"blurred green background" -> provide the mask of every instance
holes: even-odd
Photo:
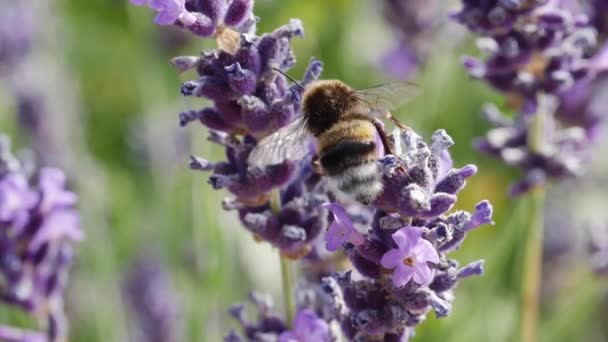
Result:
[[[80,199],[87,239],[77,247],[77,258],[67,295],[67,308],[71,321],[72,341],[128,341],[133,323],[122,293],[123,279],[133,258],[145,250],[160,254],[167,264],[183,310],[181,321],[187,341],[219,341],[233,323],[225,311],[233,302],[244,301],[250,289],[273,293],[280,308],[280,285],[277,256],[269,246],[258,244],[239,225],[234,213],[221,211],[221,200],[227,193],[213,191],[206,182],[206,174],[188,170],[189,154],[198,154],[213,160],[222,159],[222,151],[205,141],[205,128],[195,124],[179,129],[177,114],[184,109],[204,107],[202,99],[180,97],[180,81],[194,77],[190,74],[177,75],[167,61],[176,55],[198,55],[201,50],[213,48],[214,41],[202,41],[176,29],[154,26],[150,10],[129,5],[126,0],[70,0],[46,1],[33,0],[36,9],[34,57],[39,89],[48,100],[48,131],[52,144],[43,147],[18,128],[14,115],[14,103],[3,87],[0,97],[0,130],[9,133],[16,147],[45,150],[47,162],[65,168]],[[445,128],[457,143],[452,149],[456,167],[474,162],[480,170],[459,197],[458,208],[471,210],[478,201],[488,198],[494,205],[496,225],[473,232],[454,256],[463,264],[482,258],[486,260],[486,274],[460,283],[451,316],[438,321],[431,315],[417,330],[415,341],[516,341],[519,313],[519,292],[522,254],[530,206],[527,198],[512,200],[505,195],[509,184],[519,175],[471,149],[471,139],[489,128],[479,115],[482,103],[503,101],[479,82],[470,80],[461,66],[460,55],[476,51],[468,35],[454,43],[436,42],[426,66],[412,78],[423,88],[423,95],[397,113],[400,119],[427,137],[437,128]],[[395,39],[383,20],[378,0],[257,0],[254,13],[261,18],[258,33],[270,31],[294,17],[302,19],[307,37],[293,41],[298,64],[289,74],[301,75],[311,55],[325,62],[323,78],[339,78],[359,88],[391,79],[379,69],[378,60],[392,45]],[[567,260],[557,266],[560,281],[546,280],[540,341],[607,341],[606,299],[601,280],[592,276],[584,259]],[[1,321],[28,324],[25,317],[1,308]],[[447,29],[458,37],[459,26],[445,22]]]

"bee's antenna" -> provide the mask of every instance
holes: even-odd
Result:
[[[274,67],[273,68],[273,69],[284,76],[291,81],[296,85],[303,90],[306,88],[303,86],[295,79],[278,68]]]

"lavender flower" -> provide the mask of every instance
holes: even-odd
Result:
[[[453,260],[447,258],[447,254],[460,246],[469,231],[483,224],[493,224],[491,219],[492,207],[486,200],[478,204],[473,214],[463,211],[448,213],[456,201],[458,192],[465,186],[467,178],[476,173],[476,167],[472,164],[459,169],[452,168],[452,161],[447,150],[454,142],[442,129],[434,133],[432,146],[427,146],[420,137],[410,130],[404,131],[395,130],[391,136],[394,154],[385,155],[380,161],[384,176],[385,190],[373,204],[376,209],[374,220],[364,235],[364,243],[356,245],[347,242],[343,245],[355,269],[364,278],[353,281],[351,270],[323,280],[327,282],[335,281],[338,287],[324,286],[327,293],[339,299],[335,302],[344,302],[346,307],[334,316],[341,324],[343,333],[350,340],[406,340],[413,335],[415,326],[422,322],[430,309],[434,310],[437,317],[443,317],[449,314],[454,297],[452,292],[460,279],[483,273],[483,261],[476,261],[462,268]],[[349,224],[347,220],[341,219],[341,224]],[[356,229],[350,225],[348,232]]]
[[[201,1],[191,0],[129,0],[136,5],[146,5],[158,13],[154,22],[160,25],[169,25],[174,24],[180,26],[201,37],[216,37],[220,49],[230,52],[235,52],[238,47],[240,38],[239,33],[254,34],[256,19],[252,14],[253,0],[205,0]]]
[[[322,231],[326,221],[325,213],[319,205],[327,200],[326,192],[310,166],[310,161],[287,162],[262,169],[248,165],[247,158],[260,138],[290,123],[299,115],[301,89],[297,86],[289,86],[285,77],[273,68],[287,71],[296,63],[289,41],[295,36],[303,37],[303,29],[299,20],[292,19],[289,24],[279,28],[273,32],[257,36],[251,17],[252,1],[239,0],[231,1],[209,1],[185,2],[185,8],[199,18],[196,24],[189,26],[183,22],[179,23],[202,37],[216,36],[220,49],[202,52],[200,57],[183,56],[173,59],[173,63],[180,72],[194,67],[199,75],[198,79],[184,82],[181,89],[182,95],[202,97],[212,101],[214,106],[184,112],[179,115],[181,126],[197,121],[210,129],[209,140],[224,147],[226,152],[226,161],[214,162],[198,157],[191,157],[191,169],[213,172],[208,181],[216,189],[226,189],[236,197],[224,201],[224,208],[228,210],[238,210],[242,224],[260,240],[265,240],[280,248],[283,254],[292,258],[299,258],[311,252],[311,244]],[[301,83],[305,86],[319,77],[323,64],[313,59]],[[204,34],[197,28],[202,17],[207,18],[213,26]],[[278,207],[270,205],[271,193],[280,187],[284,188],[278,196]]]
[[[395,33],[398,43],[393,49],[384,56],[382,64],[386,72],[392,76],[401,79],[407,79],[424,61],[427,58],[432,46],[431,39],[434,33],[440,18],[439,11],[440,9],[439,2],[435,0],[417,0],[413,1],[403,0],[385,0],[382,2],[384,18]]]
[[[429,241],[421,238],[423,232],[420,228],[412,227],[404,227],[395,232],[392,237],[398,248],[390,250],[383,255],[380,262],[383,267],[389,269],[395,269],[392,275],[392,280],[395,287],[403,287],[411,280],[420,285],[428,286],[432,282],[434,275],[434,271],[428,263],[439,263],[439,258],[437,252]]]
[[[587,17],[573,12],[560,2],[532,1],[491,1],[482,3],[463,0],[463,8],[452,17],[480,36],[477,46],[489,54],[485,61],[472,57],[465,57],[463,62],[471,77],[484,80],[506,96],[509,107],[516,112],[515,119],[509,119],[495,106],[489,105],[483,110],[487,120],[496,127],[490,130],[485,137],[476,140],[474,144],[479,150],[499,158],[507,164],[516,166],[525,172],[523,179],[512,187],[511,193],[515,195],[523,193],[552,179],[561,179],[580,175],[588,160],[588,150],[601,119],[597,112],[586,105],[591,102],[591,84],[598,85],[600,77],[606,69],[605,54],[599,53],[594,56],[597,46],[597,33]],[[539,103],[543,97],[557,104],[549,106]],[[538,135],[533,130],[540,125],[542,132]]]
[[[330,203],[322,205],[333,213],[334,220],[327,231],[325,238],[326,242],[326,249],[329,251],[335,251],[345,243],[349,243],[356,246],[363,244],[365,242],[363,235],[356,230],[350,218],[343,207],[337,204]]]
[[[0,15],[0,76],[4,74],[17,64],[20,60],[30,52],[32,36],[32,19],[31,15],[27,10],[25,5],[19,2],[12,2],[8,3],[4,3]]]
[[[236,319],[241,327],[241,331],[232,330],[225,336],[225,341],[232,342],[274,341],[281,342],[326,342],[338,340],[336,326],[332,326],[334,314],[341,311],[344,305],[339,296],[341,290],[333,278],[327,278],[320,282],[311,282],[301,281],[295,289],[297,304],[296,316],[291,329],[281,315],[276,312],[271,296],[255,292],[250,293],[249,300],[254,306],[254,315],[248,315],[252,310],[247,310],[247,306],[243,304],[237,304],[232,306],[229,311],[232,317]],[[328,294],[328,291],[334,291],[335,295]]]
[[[83,233],[80,227],[78,214],[74,207],[77,200],[76,196],[66,189],[65,175],[58,169],[44,168],[39,171],[38,180],[33,185],[17,160],[10,155],[8,140],[4,136],[0,141],[0,218],[0,270],[2,281],[0,288],[0,296],[4,303],[17,307],[45,321],[46,337],[47,341],[64,341],[67,337],[67,322],[63,309],[63,293],[67,280],[67,274],[72,263],[73,253],[71,242],[83,240]],[[6,332],[8,336],[0,336],[1,339],[11,340],[12,336],[17,336],[17,330],[5,326],[0,332]],[[23,336],[29,336],[34,341],[41,334],[35,333],[23,332]]]
[[[233,307],[231,313],[243,327],[243,335],[233,331],[226,337],[226,341],[329,340],[326,327],[333,320],[341,323],[343,334],[350,340],[407,340],[432,307],[438,317],[448,316],[453,298],[452,291],[461,278],[483,273],[483,260],[461,268],[456,261],[447,258],[447,254],[460,246],[469,231],[483,224],[491,223],[492,206],[486,201],[480,202],[473,214],[462,211],[448,213],[456,202],[458,193],[477,169],[473,164],[456,170],[447,150],[454,142],[442,129],[436,132],[430,147],[412,131],[394,131],[391,136],[393,154],[383,155],[379,161],[385,190],[363,213],[373,213],[372,225],[356,228],[354,222],[368,222],[357,218],[349,218],[346,209],[337,204],[327,204],[329,198],[325,183],[315,171],[310,157],[300,161],[289,161],[261,169],[247,164],[247,158],[260,139],[290,123],[300,115],[301,86],[289,86],[284,76],[274,69],[288,70],[296,63],[289,41],[295,36],[304,36],[301,24],[297,19],[273,32],[257,36],[254,28],[245,21],[228,29],[220,23],[231,26],[225,15],[236,2],[202,0],[195,3],[185,2],[185,8],[196,15],[202,14],[213,21],[213,28],[198,34],[205,37],[216,36],[220,49],[205,52],[199,57],[177,57],[172,61],[180,72],[194,67],[200,77],[182,84],[182,95],[202,97],[213,102],[213,106],[180,113],[180,123],[184,125],[197,121],[210,129],[209,140],[226,148],[226,161],[214,162],[198,157],[191,157],[191,168],[212,173],[208,182],[216,189],[227,189],[234,197],[223,201],[224,209],[238,211],[241,222],[258,240],[266,241],[279,248],[284,257],[322,260],[314,244],[327,227],[327,208],[333,213],[333,221],[326,236],[327,248],[332,250],[342,246],[356,270],[362,277],[360,281],[351,279],[352,271],[323,279],[321,286],[325,300],[319,305],[302,305],[293,330],[289,331],[284,320],[275,314],[269,301],[258,295],[251,298],[258,310],[257,320],[247,319],[243,305]],[[323,64],[313,59],[300,83],[305,87],[320,76]],[[227,43],[225,32],[240,36]],[[407,231],[406,242],[399,237]]]
[[[145,5],[156,11],[158,13],[154,21],[160,25],[170,25],[179,20],[181,22],[185,25],[193,25],[197,20],[196,16],[185,9],[185,0],[130,0],[131,3],[140,6]]]
[[[180,325],[181,311],[180,304],[175,291],[171,284],[168,272],[163,264],[151,255],[144,255],[135,260],[128,273],[125,284],[125,296],[132,309],[138,324],[139,331],[138,340],[153,342],[174,342],[182,340],[181,334],[182,330]]]
[[[250,302],[255,306],[257,316],[255,322],[249,319],[245,311],[245,305],[241,304],[233,305],[230,309],[230,313],[238,322],[242,327],[244,337],[233,330],[225,337],[225,342],[238,342],[262,340],[277,340],[279,335],[283,332],[287,330],[287,326],[285,322],[273,309],[274,306],[271,297],[256,293],[251,293],[249,297]]]
[[[283,332],[279,337],[279,342],[330,342],[329,328],[327,322],[319,318],[314,311],[307,309],[303,309],[298,314],[294,322],[294,328],[290,331]]]

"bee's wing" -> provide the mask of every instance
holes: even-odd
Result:
[[[384,111],[389,111],[398,108],[411,100],[420,94],[420,88],[415,84],[408,81],[389,83],[364,89],[355,90],[353,91],[356,97],[363,103],[373,110]]]
[[[250,165],[261,167],[272,165],[279,164],[287,160],[297,160],[305,158],[310,152],[310,135],[305,128],[303,116],[288,125],[269,135],[263,138],[253,150],[248,157],[248,161]]]

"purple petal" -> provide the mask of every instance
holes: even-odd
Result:
[[[400,264],[401,264],[406,255],[404,252],[398,249],[394,249],[390,250],[382,256],[380,263],[385,268],[390,269],[394,268]]]
[[[326,322],[317,316],[313,310],[305,309],[299,312],[294,322],[294,326],[293,330],[296,334],[287,337],[296,338],[296,342],[329,342],[329,327]],[[289,342],[289,339],[285,340]]]
[[[356,246],[359,246],[365,243],[365,237],[359,232],[355,229],[353,228],[349,233],[347,236],[347,241],[351,243]]]
[[[325,203],[320,206],[331,211],[334,217],[335,222],[339,223],[342,225],[348,226],[352,226],[352,223],[349,216],[346,211],[340,204],[331,202],[333,203]]]
[[[171,25],[177,20],[181,13],[181,12],[175,13],[177,12],[161,11],[160,10],[154,20],[156,24],[165,26],[170,25]]]
[[[149,2],[149,0],[129,0],[130,3],[137,6],[147,5]]]
[[[350,217],[342,206],[336,203],[326,203],[321,205],[322,208],[325,208],[331,211],[334,217],[334,221],[328,230],[325,239],[327,243],[326,248],[330,251],[336,251],[343,243],[348,242],[358,246],[364,243],[365,239],[363,235],[355,229]]]
[[[396,268],[392,275],[392,281],[395,287],[402,287],[406,285],[412,278],[414,273],[414,268],[403,265]]]
[[[399,248],[407,253],[417,244],[421,237],[423,232],[422,229],[409,226],[407,226],[400,229],[391,236]]]
[[[346,240],[339,234],[342,229],[342,225],[337,222],[333,222],[325,235],[326,247],[327,250],[332,252],[338,250]]]
[[[413,267],[413,280],[418,284],[423,286],[427,286],[432,282],[434,274],[434,272],[428,265],[424,264],[420,264]]]
[[[36,251],[45,243],[51,241],[57,241],[62,239],[66,239],[76,241],[80,241],[85,237],[80,227],[80,221],[77,212],[73,210],[55,210],[48,215],[33,238],[28,247],[32,252]]]
[[[429,241],[424,239],[420,239],[419,243],[415,246],[414,251],[417,261],[418,262],[426,265],[426,262],[439,263],[439,257],[437,252],[435,248]]]
[[[292,332],[291,331],[288,331],[281,333],[279,337],[279,342],[299,342],[296,335]]]

